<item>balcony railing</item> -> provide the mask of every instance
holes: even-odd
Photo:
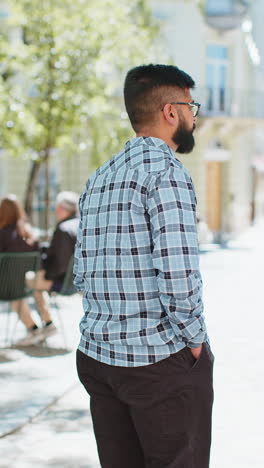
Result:
[[[248,90],[226,88],[226,89],[196,88],[193,93],[194,99],[201,103],[200,115],[207,117],[215,117],[220,116],[243,118],[249,118],[264,119],[264,93],[252,92]]]
[[[219,30],[229,30],[234,29],[240,26],[242,21],[244,17],[247,12],[250,2],[246,0],[208,0],[206,3],[206,19],[208,24],[212,27]]]

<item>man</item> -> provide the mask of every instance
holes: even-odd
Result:
[[[194,147],[193,131],[200,104],[193,102],[190,91],[195,85],[191,77],[174,66],[148,65],[129,70],[125,81],[124,94],[127,112],[136,135],[122,151],[101,167],[91,176],[80,199],[80,222],[77,238],[74,270],[76,287],[84,291],[83,304],[85,314],[80,323],[81,339],[77,355],[77,366],[80,379],[90,396],[91,411],[102,468],[208,468],[211,430],[211,414],[213,397],[212,380],[213,357],[210,348],[203,316],[202,283],[199,268],[199,258],[196,225],[196,200],[192,180],[180,161],[175,158],[174,152],[189,153]]]
[[[33,324],[28,329],[27,335],[16,344],[25,345],[35,344],[47,337],[52,335],[57,332],[49,311],[48,296],[47,292],[52,291],[58,292],[61,289],[68,265],[70,259],[74,252],[77,232],[79,222],[78,215],[78,203],[79,195],[73,192],[65,191],[58,194],[56,201],[56,210],[55,212],[58,223],[52,237],[50,245],[44,256],[42,269],[38,271],[36,275],[30,271],[26,275],[26,280],[29,287],[35,289],[34,295],[38,309],[44,324],[42,328],[35,324],[30,316],[26,318],[28,322]]]
[[[77,193],[66,191],[58,194],[56,201],[56,210],[55,212],[58,223],[52,237],[50,245],[46,253],[43,263],[44,270],[43,273],[45,280],[49,281],[48,288],[58,292],[61,289],[67,269],[69,261],[74,252],[79,221],[78,212],[78,201],[79,197]]]

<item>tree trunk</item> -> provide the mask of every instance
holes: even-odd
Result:
[[[27,185],[25,197],[25,210],[28,216],[30,221],[32,222],[33,200],[34,195],[36,188],[36,184],[38,175],[41,167],[42,161],[43,160],[33,161],[32,164]]]
[[[50,216],[49,215],[50,205],[50,201],[49,182],[49,178],[50,180],[49,173],[49,153],[48,149],[46,154],[45,161],[45,202],[44,221],[44,228],[46,232],[46,234],[48,234],[49,224],[49,220]]]
[[[26,190],[25,203],[25,210],[29,218],[30,222],[32,222],[33,204],[34,195],[36,191],[36,184],[40,169],[43,163],[45,163],[45,209],[44,218],[45,226],[46,233],[49,227],[49,207],[50,203],[49,190],[49,164],[50,148],[45,148],[45,156],[38,160],[33,162],[31,168],[29,176]]]

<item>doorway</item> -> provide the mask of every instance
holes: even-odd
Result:
[[[207,223],[209,228],[213,233],[216,239],[218,238],[221,231],[221,197],[222,175],[222,163],[218,161],[207,161],[207,178],[206,176],[207,183]]]

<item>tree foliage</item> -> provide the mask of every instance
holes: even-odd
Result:
[[[30,0],[9,0],[10,14],[8,24],[9,37],[1,36],[1,71],[0,89],[1,93],[0,132],[3,147],[11,154],[31,158],[32,167],[28,182],[26,206],[29,213],[37,174],[42,163],[49,161],[51,150],[63,148],[69,153],[76,153],[82,140],[86,143],[92,157],[91,165],[95,166],[102,163],[102,155],[109,156],[111,151],[120,146],[120,139],[127,137],[130,131],[121,101],[121,88],[125,73],[132,66],[155,59],[155,41],[156,27],[144,0],[43,0],[37,3]]]

